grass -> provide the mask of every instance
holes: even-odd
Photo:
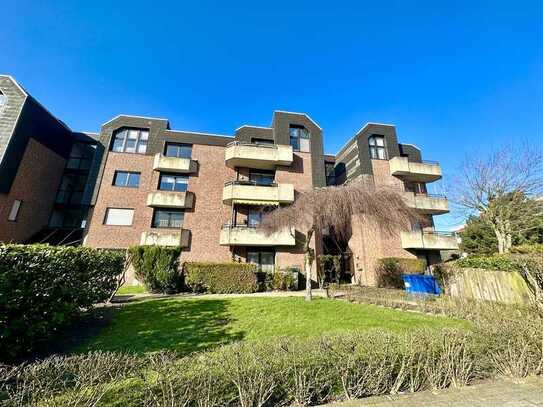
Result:
[[[124,286],[120,287],[117,293],[117,295],[123,295],[138,294],[142,294],[147,292],[144,286],[140,285],[136,286]]]
[[[279,336],[311,337],[326,333],[338,332],[356,329],[362,330],[381,328],[401,333],[416,328],[424,327],[436,329],[447,327],[467,328],[469,324],[464,321],[390,309],[364,304],[357,304],[339,300],[316,299],[309,303],[302,298],[195,298],[189,299],[175,298],[171,299],[152,299],[126,305],[114,312],[110,322],[95,334],[76,347],[75,352],[84,352],[92,350],[130,351],[142,354],[166,349],[176,351],[183,355],[237,341],[260,341]]]

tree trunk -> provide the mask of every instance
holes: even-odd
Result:
[[[310,229],[306,235],[306,239],[304,245],[305,274],[306,280],[306,290],[305,301],[312,301],[311,276],[311,267],[313,260],[312,250],[310,246],[311,239],[313,234],[313,229]]]

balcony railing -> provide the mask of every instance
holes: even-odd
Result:
[[[155,191],[157,192],[152,192],[147,195],[147,206],[153,207],[170,208],[193,208],[194,194],[190,192],[162,191]]]
[[[230,143],[226,146],[225,157],[225,163],[229,168],[243,167],[259,169],[273,169],[277,166],[290,166],[293,161],[293,148],[289,145],[283,145],[260,143],[247,143],[236,141]]]
[[[456,233],[443,231],[412,231],[410,232],[401,232],[401,238],[402,248],[407,249],[445,250],[458,250],[458,241]]]
[[[189,158],[170,157],[159,153],[155,155],[153,165],[153,170],[160,171],[176,173],[193,173],[197,171],[197,162]]]
[[[190,241],[190,230],[185,229],[181,229],[178,231],[144,231],[141,236],[140,243],[142,245],[176,246],[181,246],[179,247],[185,248],[189,247]]]
[[[249,225],[235,225],[227,224],[222,227],[220,235],[220,245],[237,246],[295,246],[294,230],[287,230],[276,232],[270,234],[266,233],[263,229],[257,226]]]
[[[292,203],[294,200],[294,186],[290,184],[277,183],[273,182],[269,183],[259,183],[255,181],[230,181],[225,183],[223,190],[223,203],[231,205],[234,201],[244,201],[245,203],[259,205],[277,205],[281,203]]]
[[[406,203],[408,206],[415,209],[421,213],[435,215],[447,213],[449,212],[448,201],[446,195],[436,194],[414,193],[415,192],[406,191],[403,195]]]
[[[403,157],[397,156],[389,160],[390,170],[391,175],[397,176],[409,181],[416,182],[433,182],[441,179],[442,175],[439,163],[432,161],[427,161],[417,162],[409,161],[408,157]]]

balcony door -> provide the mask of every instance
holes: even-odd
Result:
[[[269,186],[273,184],[275,179],[275,171],[255,170],[250,170],[249,176],[249,180],[259,185]]]
[[[259,272],[273,272],[275,269],[275,252],[272,250],[248,250],[247,255],[247,263],[256,264]]]

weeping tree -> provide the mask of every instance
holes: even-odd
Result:
[[[264,216],[262,225],[268,234],[284,230],[300,231],[303,235],[302,241],[304,256],[304,265],[306,280],[306,300],[311,300],[311,272],[315,258],[315,253],[311,243],[314,234],[325,229],[332,230],[338,238],[348,240],[353,216],[359,216],[362,222],[368,222],[377,223],[383,232],[392,234],[407,228],[412,220],[419,220],[418,215],[407,207],[402,197],[397,190],[390,187],[379,187],[370,182],[358,181],[339,186],[332,186],[301,192],[296,200],[292,205],[278,208]]]

